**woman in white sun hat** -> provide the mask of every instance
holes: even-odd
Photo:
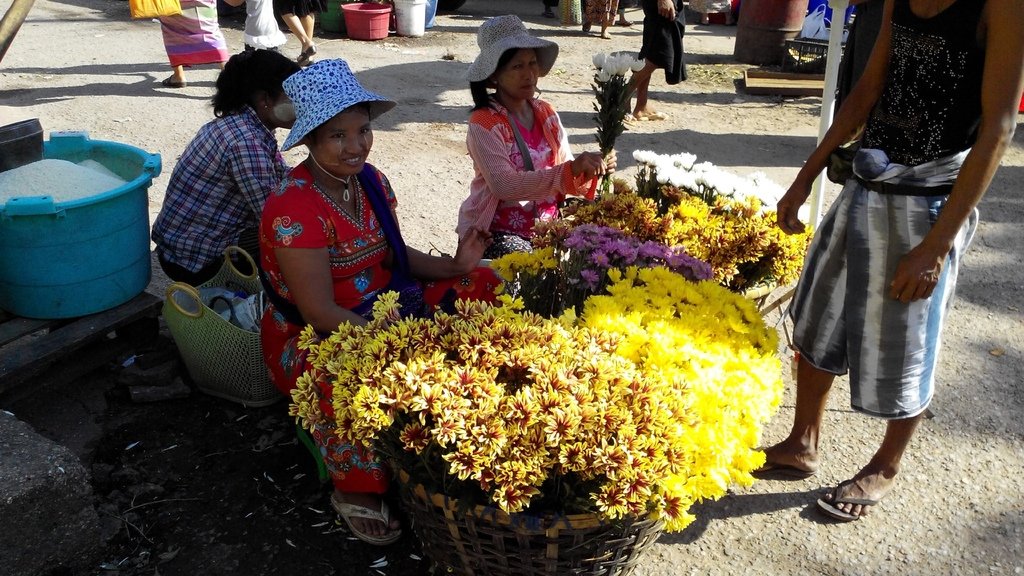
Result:
[[[466,73],[474,103],[469,120],[467,144],[475,169],[469,197],[461,204],[457,232],[462,239],[473,229],[489,230],[493,240],[484,257],[495,258],[512,252],[530,250],[534,223],[557,218],[560,201],[570,195],[590,197],[591,182],[616,166],[614,151],[605,159],[599,152],[585,152],[574,158],[570,150],[565,129],[553,107],[536,96],[538,79],[550,71],[559,51],[555,43],[532,36],[516,15],[492,17],[478,31],[479,54]]]
[[[402,314],[425,316],[438,307],[452,310],[455,298],[493,299],[499,282],[492,270],[477,267],[490,238],[486,232],[471,229],[461,241],[454,257],[434,257],[404,246],[394,213],[397,200],[386,176],[366,161],[373,143],[372,121],[396,105],[393,101],[364,89],[343,60],[322,60],[293,75],[283,85],[294,106],[296,119],[282,149],[305,144],[310,155],[290,172],[279,189],[268,198],[261,218],[260,249],[265,292],[270,302],[262,318],[261,333],[264,357],[276,386],[287,395],[294,388],[296,379],[305,369],[305,357],[297,348],[299,334],[308,323],[320,334],[329,334],[345,322],[365,324],[375,301],[382,292],[398,291]],[[366,447],[344,443],[335,435],[330,386],[322,386],[320,402],[323,418],[315,424],[312,436],[319,447],[336,488],[330,500],[356,537],[371,544],[384,545],[397,541],[401,534],[398,522],[390,518],[384,499],[390,475],[384,464]]]

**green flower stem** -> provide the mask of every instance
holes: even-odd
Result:
[[[625,129],[625,118],[629,111],[629,106],[632,95],[635,90],[635,83],[632,77],[628,80],[623,76],[614,75],[602,82],[596,74],[592,85],[596,98],[594,108],[597,113],[594,117],[597,127],[596,137],[601,153],[606,156],[614,149],[616,139]],[[602,178],[599,186],[601,195],[609,193],[612,187],[611,174],[605,174]]]

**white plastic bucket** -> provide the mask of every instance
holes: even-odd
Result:
[[[399,35],[410,37],[419,37],[424,35],[427,0],[394,0],[394,5],[396,21],[396,30]]]

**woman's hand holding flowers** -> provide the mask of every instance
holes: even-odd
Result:
[[[586,152],[582,153],[573,160],[571,164],[573,176],[578,177],[582,175],[588,178],[596,178],[614,170],[615,164],[614,150],[609,155],[611,162],[611,167],[609,168],[608,161],[598,152]]]
[[[604,157],[605,167],[606,173],[610,174],[614,173],[617,166],[617,157],[614,149],[611,149]]]

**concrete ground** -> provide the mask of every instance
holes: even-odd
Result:
[[[967,256],[945,334],[932,419],[924,422],[908,453],[896,488],[871,515],[858,522],[837,525],[818,514],[813,504],[821,492],[856,473],[879,443],[884,424],[849,411],[847,382],[840,377],[829,403],[822,445],[823,467],[817,478],[794,482],[766,481],[697,507],[697,522],[681,534],[664,534],[635,573],[644,576],[695,574],[1019,574],[1024,572],[1024,498],[1019,488],[1024,450],[1024,391],[1024,317],[1022,313],[1024,222],[1024,134],[1019,131],[981,206],[981,225]],[[558,41],[563,48],[557,66],[542,83],[543,95],[560,110],[575,150],[593,149],[589,83],[592,52],[638,49],[640,28],[614,29],[611,42],[585,36],[540,17],[541,2],[470,0],[457,14],[439,16],[437,26],[421,39],[391,38],[382,42],[353,42],[334,34],[321,37],[321,57],[348,58],[368,86],[398,99],[399,107],[378,125],[373,161],[387,170],[399,194],[403,227],[411,245],[451,249],[456,210],[472,174],[463,144],[468,91],[460,75],[476,53],[474,31],[484,17],[510,11],[519,14],[536,33]],[[159,210],[165,184],[179,154],[199,126],[211,117],[208,104],[217,70],[208,66],[188,72],[190,87],[175,92],[158,85],[168,72],[156,23],[129,20],[122,0],[39,0],[0,66],[0,124],[37,116],[49,130],[87,130],[93,138],[124,142],[163,155],[164,171],[150,191],[151,216]],[[814,145],[819,107],[817,98],[753,97],[743,93],[732,51],[736,27],[691,26],[686,38],[692,80],[671,89],[656,79],[652,96],[670,120],[633,128],[620,139],[620,168],[629,175],[631,150],[686,151],[742,174],[761,169],[785,185]],[[792,414],[792,384],[784,405],[763,434],[767,443],[783,437]],[[241,48],[239,22],[224,22],[229,42]],[[235,555],[260,553],[259,542],[236,548]],[[339,574],[359,573],[339,560],[330,569]],[[167,281],[156,274],[149,290],[159,295]],[[6,516],[0,519],[0,531],[9,533],[18,528]],[[177,574],[172,560],[159,573]],[[8,473],[14,464],[5,456],[0,466]],[[290,40],[285,53],[297,55],[297,44]],[[302,158],[298,151],[285,156],[292,164]],[[322,553],[311,549],[302,557],[312,560]]]

